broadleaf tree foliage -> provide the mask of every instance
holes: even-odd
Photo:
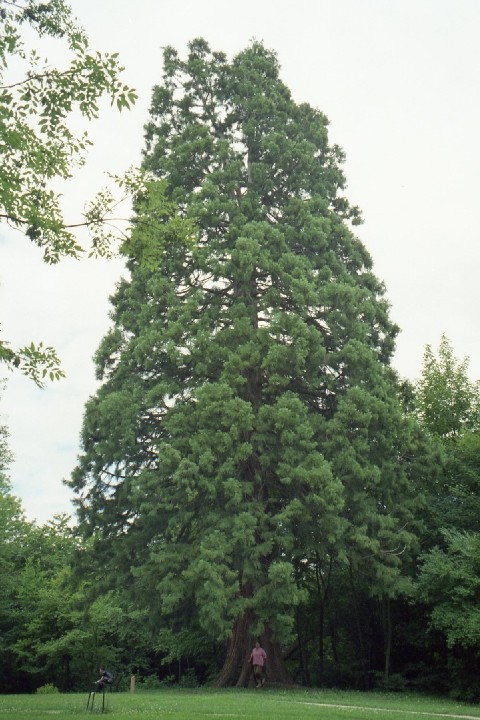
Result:
[[[422,372],[416,387],[418,413],[421,421],[432,434],[443,439],[459,437],[463,432],[470,430],[478,430],[480,419],[480,383],[471,381],[469,377],[469,357],[459,361],[455,356],[452,345],[444,333],[440,341],[437,354],[429,344],[425,347]]]
[[[479,505],[478,500],[478,474],[480,439],[479,429],[480,413],[480,382],[471,380],[469,373],[469,357],[459,359],[455,356],[451,341],[443,333],[436,353],[429,344],[425,347],[424,362],[420,377],[415,387],[416,412],[420,422],[436,444],[441,454],[441,462],[437,464],[441,471],[428,504],[428,512],[425,519],[430,531],[429,544],[444,546],[446,536],[442,530],[467,532],[478,530]]]
[[[100,99],[107,96],[119,110],[130,107],[136,100],[136,91],[124,83],[121,66],[117,54],[103,54],[90,48],[86,34],[76,21],[68,4],[62,0],[49,0],[43,3],[36,0],[0,0],[0,221],[22,232],[42,249],[46,263],[56,263],[64,256],[79,257],[84,251],[78,240],[76,228],[83,225],[90,230],[93,253],[106,254],[111,233],[106,223],[118,199],[109,191],[103,191],[86,205],[84,216],[69,223],[64,217],[59,192],[55,182],[70,179],[76,169],[84,163],[85,153],[90,143],[87,133],[78,134],[72,129],[74,117],[90,121],[98,116]],[[0,342],[0,360],[12,367],[18,367],[40,386],[46,377],[57,379],[63,376],[55,349],[39,343],[15,349],[3,338]],[[61,47],[65,58],[65,65],[57,67],[41,54],[45,38]],[[142,184],[139,178],[132,183],[135,173],[131,172],[124,178],[116,178],[122,193],[126,190],[135,194]]]
[[[81,528],[94,539],[95,556],[112,582],[118,581],[148,607],[157,632],[200,634],[228,645],[219,685],[248,682],[248,655],[254,636],[260,636],[267,649],[269,680],[286,681],[288,677],[281,650],[293,637],[295,612],[305,604],[308,584],[324,563],[337,562],[369,576],[371,595],[392,597],[401,591],[402,564],[415,542],[413,459],[417,440],[414,422],[404,417],[398,402],[395,375],[389,366],[396,330],[389,317],[383,286],[373,274],[371,257],[352,231],[360,212],[344,198],[343,151],[328,142],[327,117],[307,104],[297,104],[281,80],[276,55],[256,41],[230,62],[223,53],[212,52],[204,39],[191,41],[186,61],[172,48],[165,49],[163,83],[154,89],[143,165],[164,187],[172,206],[160,219],[147,262],[141,262],[145,241],[141,221],[128,244],[130,279],[122,281],[113,299],[113,326],[95,356],[101,388],[87,403],[83,429],[83,453],[70,482],[76,493]]]
[[[480,557],[480,500],[479,489],[480,467],[480,382],[471,380],[469,372],[469,358],[458,359],[447,336],[443,333],[436,353],[429,344],[425,348],[422,372],[416,387],[417,412],[420,420],[441,451],[440,475],[432,489],[425,518],[426,532],[423,540],[416,586],[419,599],[426,613],[424,624],[428,627],[430,639],[440,634],[445,644],[444,654],[448,665],[448,674],[458,696],[478,699],[480,687],[476,670],[480,627],[478,604],[478,572]]]

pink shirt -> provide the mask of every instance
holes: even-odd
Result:
[[[263,648],[259,647],[260,648],[254,647],[251,653],[250,659],[254,665],[263,666],[265,661],[267,657],[266,653]]]

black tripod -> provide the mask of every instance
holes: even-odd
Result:
[[[104,713],[105,711],[105,692],[106,688],[103,684],[101,688],[97,688],[97,684],[96,682],[94,688],[90,691],[88,696],[86,709],[93,712],[95,701],[96,695],[101,692],[102,698],[102,703],[101,712]]]

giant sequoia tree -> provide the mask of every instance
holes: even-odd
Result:
[[[413,543],[409,460],[411,429],[399,410],[393,374],[389,366],[396,329],[390,322],[382,285],[372,273],[370,255],[351,230],[359,214],[342,195],[345,182],[341,169],[342,151],[328,142],[326,116],[306,104],[297,105],[280,79],[276,56],[256,41],[231,62],[197,39],[184,62],[171,47],[165,50],[163,83],[154,89],[144,164],[164,189],[168,202],[158,213],[156,237],[145,238],[141,217],[156,203],[149,197],[137,209],[136,229],[128,246],[130,279],[121,282],[113,299],[113,327],[95,356],[102,386],[87,404],[83,432],[84,451],[73,477],[82,527],[95,538],[96,556],[119,582],[150,607],[152,622],[171,638],[189,628],[193,645],[199,637],[229,641],[219,684],[247,682],[249,651],[253,636],[261,636],[268,650],[270,680],[287,680],[280,646],[291,639],[295,607],[304,602],[308,575],[321,572],[319,558],[340,557],[355,572],[361,562],[368,563],[373,593],[393,595],[403,551]]]

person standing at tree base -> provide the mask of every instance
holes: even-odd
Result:
[[[265,650],[261,647],[259,642],[257,641],[255,646],[252,650],[249,661],[253,666],[253,671],[256,689],[262,687],[265,683],[265,664],[267,657]]]

